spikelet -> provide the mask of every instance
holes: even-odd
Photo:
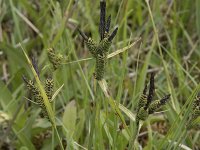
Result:
[[[58,69],[61,64],[63,60],[63,56],[60,54],[56,54],[55,50],[53,48],[49,48],[47,51],[48,53],[48,57],[50,62],[52,63],[54,70]]]
[[[154,73],[151,73],[150,81],[149,94],[148,95],[146,107],[149,107],[149,104],[152,102],[154,94],[155,87],[154,84]]]
[[[200,94],[198,94],[195,98],[193,104],[193,111],[196,107],[200,106]]]
[[[192,120],[193,120],[200,116],[200,109],[199,108],[195,108],[197,109],[193,110],[192,115]]]
[[[147,103],[147,94],[146,96],[147,85],[146,85],[141,96],[139,100],[138,107],[138,111],[136,112],[138,112],[140,108],[145,106]]]
[[[106,1],[100,1],[100,18],[99,29],[100,39],[103,40],[104,38],[105,29],[106,21]]]
[[[32,80],[30,80],[27,82],[27,86],[28,88],[31,92],[31,93],[33,96],[35,100],[35,102],[39,104],[42,103],[42,97],[40,92],[38,88],[37,88]]]
[[[96,59],[96,63],[95,78],[98,80],[104,79],[103,78],[105,70],[106,61],[106,57],[103,53],[103,56],[102,56],[99,54]]]
[[[37,61],[35,57],[32,57],[31,59],[33,67],[36,72],[39,78],[40,74],[39,76],[40,72],[39,74],[39,69]]]
[[[194,120],[198,117],[200,116],[200,92],[195,98],[194,102],[193,103],[193,107],[192,116],[192,120]]]
[[[148,109],[149,114],[151,114],[155,112],[157,110],[163,105],[166,104],[167,100],[169,99],[170,95],[168,95],[164,96],[161,100],[157,100],[151,103]]]
[[[107,19],[105,27],[105,32],[104,37],[109,37],[109,33],[108,35],[110,29],[111,19],[111,15],[109,15],[109,17]]]
[[[97,51],[98,54],[104,53],[107,54],[111,45],[111,43],[112,42],[108,41],[108,38],[104,38],[99,44]]]
[[[148,111],[150,115],[151,114],[153,113],[159,108],[160,102],[161,101],[157,100],[153,102],[150,104]]]
[[[152,73],[150,79],[150,85],[148,95],[146,94],[147,90],[147,84],[145,87],[138,103],[136,118],[136,123],[137,127],[139,125],[139,121],[142,120],[143,120],[143,121],[147,119],[148,115],[152,114],[153,113],[168,101],[170,97],[170,94],[169,94],[165,96],[160,100],[153,101],[154,91],[155,90],[154,83],[154,73]]]
[[[94,57],[96,58],[97,56],[97,46],[98,46],[94,41],[93,39],[89,38],[88,39],[86,42],[86,44],[90,52],[93,56]]]
[[[108,40],[109,41],[111,42],[113,40],[117,33],[118,29],[118,27],[116,27],[113,32],[109,35]]]
[[[138,108],[144,107],[145,104],[146,106],[147,100],[147,95],[142,94],[142,96],[141,96],[139,101]]]
[[[53,89],[54,83],[53,79],[49,78],[47,78],[45,82],[45,91],[49,101],[51,102],[54,90]]]
[[[138,112],[136,117],[138,121],[139,120],[143,120],[143,121],[147,119],[148,115],[147,109],[146,111],[144,108],[145,107],[141,107]]]
[[[44,104],[43,99],[40,92],[36,86],[33,86],[31,90],[31,91],[33,94],[34,98],[36,102],[40,107],[42,111],[42,113],[41,111],[42,117],[44,117],[48,118],[48,114],[46,108]]]
[[[50,122],[50,119],[48,115],[48,112],[47,111],[44,103],[40,103],[39,105],[41,109],[41,117],[43,118],[47,118]]]
[[[191,117],[186,126],[188,130],[189,129],[190,129],[194,127],[198,127],[199,125],[198,121],[197,123],[196,120],[199,116],[200,118],[200,93],[198,93],[198,94],[195,98],[193,102],[192,110]]]
[[[35,85],[33,81],[31,80],[27,80],[23,75],[23,79],[25,82],[27,87],[30,91],[33,96],[34,99],[37,104],[41,109],[41,113],[42,117],[45,117],[49,120],[48,114],[44,103],[43,100],[43,99],[39,90]]]

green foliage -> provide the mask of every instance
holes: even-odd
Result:
[[[69,136],[73,137],[75,130],[76,126],[77,114],[77,109],[75,101],[71,101],[68,105],[67,103],[63,116],[63,119],[62,117],[64,127],[62,128],[65,128],[67,132],[66,134],[70,135],[68,136],[71,137]]]

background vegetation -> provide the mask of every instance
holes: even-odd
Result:
[[[91,57],[81,37],[76,30],[77,26],[88,35],[92,36],[95,40],[99,39],[98,27],[99,21],[99,0],[48,0],[44,1],[34,0],[0,0],[0,60],[1,68],[0,73],[1,77],[0,84],[0,140],[1,149],[60,149],[57,137],[48,120],[40,116],[40,108],[23,97],[31,98],[22,78],[23,74],[33,79],[33,75],[19,44],[21,43],[29,56],[34,56],[38,61],[41,81],[45,81],[46,77],[52,75],[55,83],[55,91],[64,85],[55,99],[53,106],[56,117],[56,125],[64,147],[67,145],[67,149],[116,149],[123,150],[129,147],[130,138],[123,129],[119,128],[121,124],[120,120],[110,107],[101,89],[95,80],[93,74],[95,68],[93,60],[79,60]],[[105,78],[108,84],[109,91],[114,99],[125,107],[122,112],[131,134],[134,134],[134,119],[140,94],[149,79],[149,73],[156,72],[155,80],[156,92],[154,99],[159,99],[166,94],[171,93],[170,102],[157,113],[149,117],[145,122],[139,133],[138,142],[134,144],[136,148],[153,149],[200,149],[199,128],[186,129],[191,112],[192,101],[200,89],[200,52],[199,48],[200,26],[200,0],[149,0],[150,8],[144,0],[107,0],[107,15],[112,15],[111,27],[118,25],[119,29],[116,37],[109,52],[114,52],[128,45],[141,37],[141,40],[127,51],[108,60]],[[58,70],[52,72],[46,50],[52,46],[57,52],[63,54],[66,60]]]

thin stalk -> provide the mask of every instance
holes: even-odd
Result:
[[[145,0],[145,1],[147,5],[150,17],[152,22],[153,28],[155,35],[158,46],[159,51],[161,58],[161,60],[163,64],[164,69],[167,79],[168,86],[170,93],[172,93],[173,98],[172,101],[172,105],[175,111],[176,110],[176,106],[178,105],[174,105],[178,103],[175,103],[174,99],[176,99],[174,95],[175,95],[173,90],[171,89],[172,85],[169,75],[169,74],[166,63],[163,56],[161,46],[159,39],[157,28],[156,28],[152,13],[149,3],[149,0]]]
[[[127,126],[124,118],[121,112],[120,111],[119,107],[115,100],[109,95],[107,88],[107,84],[105,80],[104,79],[100,81],[98,81],[98,82],[100,86],[103,91],[104,94],[108,100],[108,102],[112,109],[114,111],[121,121],[123,125],[129,136],[130,138],[131,134]]]
[[[62,144],[62,141],[58,132],[56,125],[54,124],[53,126],[55,131],[56,131],[57,138],[58,138],[61,149],[64,150],[64,148]]]
[[[129,149],[134,149],[134,146],[139,133],[141,127],[143,123],[136,124],[138,123],[136,121],[135,123],[135,131],[134,131],[130,141],[129,144]]]

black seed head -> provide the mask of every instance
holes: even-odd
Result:
[[[143,91],[143,94],[146,95],[147,89],[147,85],[145,85],[145,87]]]
[[[39,72],[38,65],[37,61],[35,57],[33,57],[31,58],[32,64],[39,78]]]
[[[78,28],[77,29],[78,31],[85,41],[88,41],[88,37]]]
[[[111,15],[110,15],[107,20],[105,30],[108,34],[109,33],[111,21]]]
[[[165,95],[160,101],[161,105],[164,105],[169,99],[171,95],[172,94],[167,94],[169,95]]]
[[[109,37],[108,40],[109,41],[111,42],[113,40],[117,33],[118,29],[118,28],[117,26]]]
[[[22,75],[22,78],[25,83],[28,84],[28,80],[25,75]]]
[[[106,23],[105,25],[106,21],[105,23],[106,11],[106,4],[105,0],[101,0],[100,3],[100,18],[99,31],[101,40],[104,39],[105,27]]]
[[[149,92],[147,100],[147,108],[151,102],[152,102],[154,94],[155,87],[154,84],[154,78],[155,74],[153,73],[151,73],[150,82]]]

